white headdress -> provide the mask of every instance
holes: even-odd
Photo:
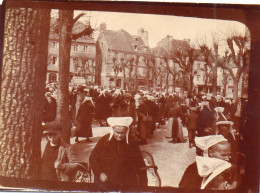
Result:
[[[204,157],[208,157],[208,149],[214,145],[221,142],[226,141],[228,140],[226,139],[221,135],[208,135],[210,136],[199,137],[195,137],[195,142],[196,146],[200,148],[200,149],[204,151],[203,152]]]
[[[133,118],[131,117],[110,117],[107,119],[107,123],[109,124],[111,128],[110,127],[110,132],[109,141],[111,140],[114,134],[114,131],[113,127],[116,126],[124,126],[128,128],[126,136],[126,142],[129,143],[128,137],[129,133],[129,127],[132,122],[133,122]]]
[[[214,178],[227,169],[231,167],[231,164],[228,162],[217,158],[213,158],[198,156],[196,156],[196,162],[198,170],[199,175],[203,178],[201,186],[201,189],[204,189]]]

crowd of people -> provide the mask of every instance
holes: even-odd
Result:
[[[85,137],[87,142],[91,142],[93,120],[96,120],[101,126],[110,126],[112,129],[112,134],[106,136],[99,141],[90,158],[96,181],[103,182],[120,183],[119,180],[128,185],[130,181],[135,184],[138,182],[132,179],[135,174],[131,173],[131,180],[123,177],[124,171],[131,171],[133,170],[124,169],[125,165],[121,165],[117,158],[113,157],[114,161],[110,164],[101,164],[102,166],[107,165],[103,172],[99,169],[98,162],[102,160],[99,156],[107,147],[115,148],[118,141],[125,141],[125,145],[129,141],[133,141],[139,145],[147,145],[147,137],[152,137],[156,129],[163,125],[171,131],[171,136],[165,136],[169,138],[169,143],[184,143],[189,140],[189,148],[196,148],[196,161],[188,167],[185,171],[181,181],[178,187],[185,188],[218,189],[230,189],[236,187],[238,180],[243,173],[243,164],[239,158],[243,157],[243,153],[239,152],[238,145],[243,138],[243,125],[245,121],[242,109],[245,102],[241,102],[242,98],[235,101],[226,98],[219,95],[215,96],[208,94],[185,95],[181,96],[177,93],[150,92],[146,91],[130,92],[120,89],[102,89],[96,86],[87,88],[82,86],[75,87],[70,85],[70,112],[72,125],[78,128],[76,134],[75,142],[79,142],[78,137]],[[47,123],[55,119],[57,106],[56,102],[57,94],[57,87],[53,86],[48,86],[47,88],[44,112],[44,122]],[[144,164],[140,159],[127,156],[121,151],[139,152],[138,147],[133,146],[134,150],[123,144],[122,149],[117,153],[130,159],[137,159],[140,167]],[[103,173],[106,171],[112,173],[111,176],[116,175],[110,170],[112,166],[120,169],[122,175],[118,181],[118,176],[111,177],[114,180],[108,180],[108,175]],[[132,118],[128,125],[121,121],[117,121],[119,125],[112,124],[111,117],[124,120],[124,117]],[[185,126],[188,131],[188,140],[184,137],[183,132]],[[132,163],[127,166],[135,168]],[[122,139],[119,135],[124,134]],[[117,166],[112,164],[118,162]],[[204,168],[208,168],[206,172]]]

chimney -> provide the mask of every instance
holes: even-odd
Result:
[[[143,41],[145,46],[149,46],[148,41],[148,32],[146,31],[142,28],[138,30],[137,34],[140,38],[141,36],[141,38]]]
[[[106,25],[103,21],[103,23],[101,23],[99,29],[100,33],[104,33],[106,30]]]

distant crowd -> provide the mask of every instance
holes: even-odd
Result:
[[[238,143],[243,140],[243,133],[245,121],[244,109],[246,104],[246,99],[239,98],[237,101],[232,100],[219,95],[215,96],[208,94],[201,93],[194,95],[189,95],[185,94],[181,97],[179,93],[150,92],[146,91],[130,92],[120,89],[101,89],[96,86],[91,87],[77,86],[78,87],[70,86],[70,108],[71,122],[77,129],[75,141],[79,142],[78,137],[85,137],[87,142],[91,142],[93,120],[96,120],[101,126],[108,126],[107,119],[110,117],[132,117],[129,133],[129,139],[134,141],[141,145],[147,145],[147,137],[152,137],[156,129],[163,125],[171,131],[171,135],[166,137],[170,138],[168,143],[184,143],[189,140],[189,148],[196,148],[196,162],[192,164],[187,168],[179,185],[181,188],[201,188],[212,187],[209,189],[231,189],[228,187],[224,187],[224,182],[228,182],[230,187],[235,187],[238,182],[237,176],[243,173],[238,171],[243,171],[243,165],[237,159],[243,155],[238,148]],[[44,123],[52,122],[56,116],[57,100],[57,87],[54,85],[48,85],[46,89],[46,99],[44,107]],[[188,139],[184,137],[183,132],[185,126],[188,131]],[[202,169],[205,164],[209,169],[211,166],[211,173]],[[221,165],[225,165],[224,169],[213,171]],[[225,179],[226,172],[231,175],[232,179]],[[223,173],[224,177],[218,177]],[[212,180],[208,180],[211,175]]]

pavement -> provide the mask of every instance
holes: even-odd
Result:
[[[162,184],[162,187],[177,187],[187,166],[195,161],[195,148],[188,148],[188,142],[184,143],[178,143],[174,144],[172,143],[168,143],[169,139],[165,137],[170,136],[170,130],[165,126],[160,126],[160,128],[155,131],[153,136],[149,137],[147,140],[147,145],[141,145],[140,147],[142,151],[146,151],[152,154],[155,163],[158,167],[158,172],[160,176]],[[75,143],[75,137],[71,138],[72,149],[75,155],[79,162],[88,162],[89,156],[91,152],[100,138],[109,132],[109,127],[100,127],[95,122],[92,128],[93,136],[94,137],[90,139],[94,142],[85,142],[85,138],[79,138],[80,143]],[[183,129],[184,137],[187,137],[188,133],[185,127]],[[149,181],[148,185],[153,186],[148,173],[148,177]]]

